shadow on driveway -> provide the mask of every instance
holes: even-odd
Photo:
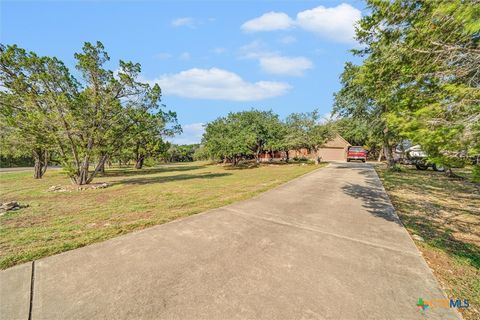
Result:
[[[351,183],[347,183],[342,189],[344,193],[356,199],[360,199],[362,201],[362,205],[368,212],[374,216],[402,225],[394,210],[386,193],[382,187],[381,183],[373,168],[367,169],[365,164],[349,164],[347,165],[340,165],[336,168],[345,169],[343,168],[354,169],[360,174],[365,176],[366,185]]]

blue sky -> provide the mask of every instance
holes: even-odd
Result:
[[[73,54],[81,49],[83,42],[100,40],[105,46],[111,58],[109,66],[113,71],[117,68],[119,59],[139,62],[142,66],[142,77],[147,81],[160,83],[163,93],[162,101],[170,109],[176,111],[185,133],[173,140],[178,143],[200,142],[203,124],[229,112],[255,108],[267,110],[272,109],[283,118],[290,113],[311,111],[317,107],[322,114],[328,114],[332,107],[333,93],[340,88],[339,76],[346,61],[357,61],[347,50],[357,46],[352,38],[354,25],[364,10],[364,1],[267,1],[37,1],[2,1],[0,3],[0,41],[5,44],[15,44],[42,55],[56,56],[64,61],[73,71],[75,63]]]

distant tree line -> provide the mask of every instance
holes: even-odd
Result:
[[[114,159],[134,159],[137,168],[141,168],[146,158],[163,153],[168,145],[164,142],[164,138],[182,132],[174,112],[164,110],[165,106],[160,104],[161,92],[159,85],[152,86],[137,79],[141,69],[139,64],[120,60],[119,65],[115,72],[104,67],[110,59],[101,42],[93,44],[86,42],[80,52],[75,54],[76,68],[80,77],[74,77],[62,61],[54,57],[41,56],[13,45],[5,46],[0,44],[0,127],[2,158],[31,155],[34,162],[34,178],[41,178],[45,172],[49,163],[53,159],[60,164],[73,183],[81,185],[90,183],[98,173],[104,170],[105,163]]]
[[[165,162],[188,162],[196,160],[195,154],[200,147],[200,144],[195,144],[181,145],[171,144],[169,148],[167,149],[166,153],[162,155],[159,159]]]
[[[137,161],[139,152],[136,152],[136,147],[134,148],[127,149],[113,157],[112,160],[108,161],[109,165],[114,165],[113,161],[116,161],[119,166],[129,166],[133,164],[134,168],[141,169],[144,165],[153,166],[162,163],[185,162],[190,162],[196,160],[205,160],[203,159],[196,159],[195,156],[196,152],[201,146],[198,144],[178,145],[167,141],[163,141],[159,148],[155,148],[155,152],[144,153],[143,161]]]
[[[220,117],[206,125],[201,147],[196,151],[196,158],[204,158],[217,159],[237,165],[241,159],[254,159],[259,163],[261,154],[267,152],[284,151],[289,159],[289,151],[304,148],[316,154],[318,150],[333,134],[332,127],[328,124],[321,123],[320,114],[316,111],[305,113],[292,113],[284,121],[280,120],[279,116],[271,111],[254,110],[231,113],[224,117]],[[314,162],[319,163],[318,156]]]
[[[361,127],[368,126],[370,140],[376,145],[380,142],[390,167],[394,167],[393,148],[405,139],[419,145],[427,152],[430,161],[445,166],[451,175],[451,167],[464,165],[469,156],[480,154],[480,5],[478,0],[427,1],[411,0],[401,0],[387,1],[367,0],[369,14],[362,18],[357,28],[356,37],[360,44],[359,49],[352,50],[355,55],[363,58],[360,64],[347,63],[341,78],[342,88],[335,96],[334,115],[355,120]],[[480,178],[480,168],[478,164],[473,171]]]

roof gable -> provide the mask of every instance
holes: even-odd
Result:
[[[335,133],[333,137],[325,143],[322,147],[343,148],[350,146],[352,145],[341,136],[337,133]]]

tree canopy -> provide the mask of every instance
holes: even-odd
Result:
[[[288,151],[294,149],[305,148],[315,152],[331,135],[331,128],[327,125],[321,124],[318,111],[307,113],[293,113],[285,121],[281,121],[278,116],[271,111],[261,111],[253,109],[253,110],[234,113],[230,113],[225,117],[221,117],[207,124],[203,138],[201,151],[202,155],[208,154],[211,158],[220,159],[231,162],[235,165],[241,158],[252,157],[258,162],[261,153],[275,151]]]
[[[46,168],[48,152],[55,152],[65,171],[73,182],[80,185],[90,183],[108,158],[123,148],[128,148],[133,144],[145,153],[149,152],[161,143],[161,137],[179,132],[181,128],[176,124],[176,113],[162,110],[160,103],[161,91],[158,85],[151,86],[138,80],[141,69],[140,64],[120,61],[116,73],[104,67],[110,59],[102,43],[98,42],[94,44],[86,42],[80,52],[75,54],[76,68],[81,76],[79,80],[74,78],[66,66],[58,58],[42,57],[14,45],[1,47],[0,64],[0,103],[2,120],[14,131],[16,144],[23,145],[27,144],[40,168],[40,173],[35,176],[40,177]],[[93,171],[89,170],[92,162],[96,163]]]
[[[478,1],[472,0],[433,1],[405,0],[384,1],[367,0],[369,14],[360,21],[356,34],[362,49],[352,50],[364,59],[360,65],[347,63],[341,78],[342,88],[335,96],[335,114],[369,121],[374,134],[381,137],[388,157],[393,145],[406,138],[421,146],[428,154],[431,161],[447,166],[455,165],[467,155],[478,154],[480,141],[480,74],[479,70],[480,60],[480,7]]]

